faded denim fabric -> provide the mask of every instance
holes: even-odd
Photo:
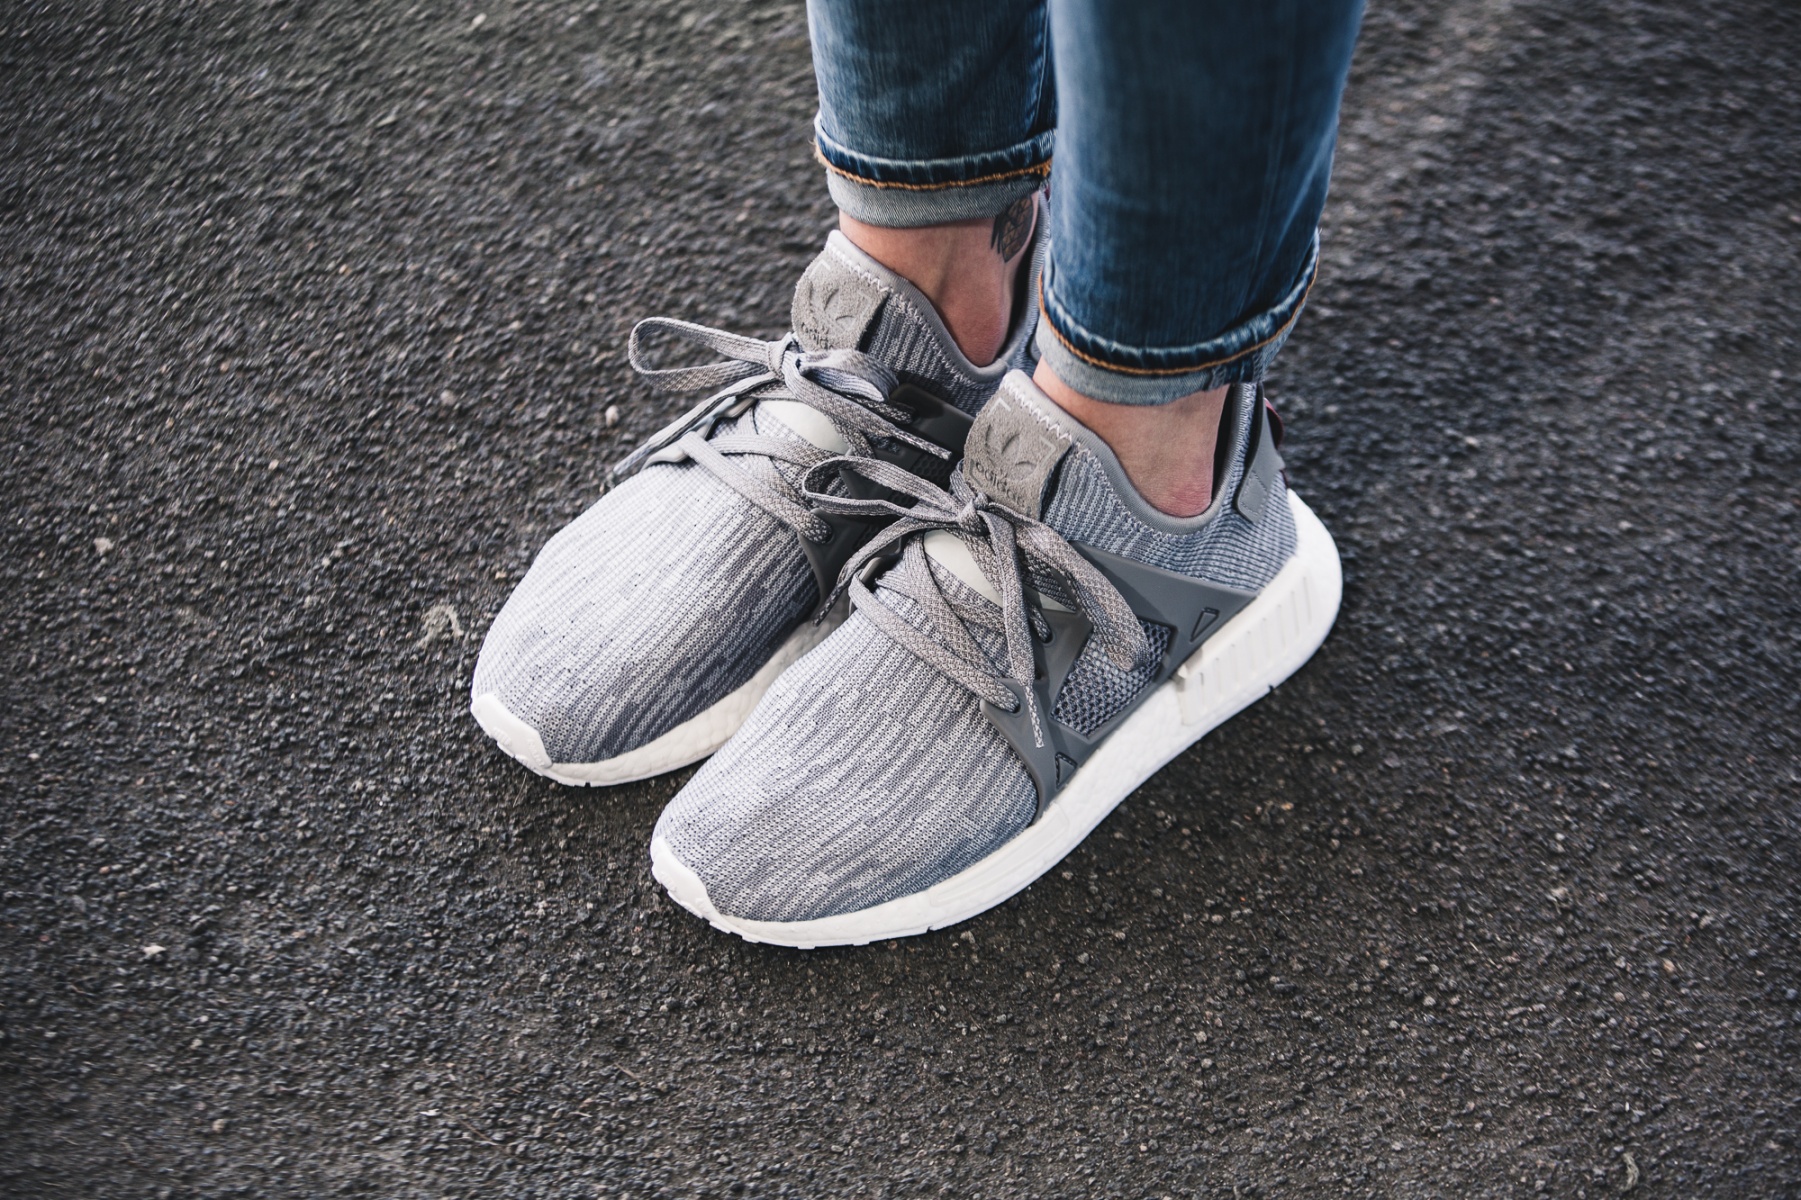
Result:
[[[1054,156],[1050,259],[1041,287],[1040,351],[1064,382],[1095,398],[1130,404],[1162,404],[1194,391],[1261,378],[1298,317],[1318,265],[1317,227],[1332,163],[1339,106],[1361,14],[1361,0],[1288,0],[1252,5],[1203,0],[1019,0],[971,5],[954,0],[809,0],[809,16],[821,101],[815,136],[834,200],[849,215],[876,225],[911,227],[995,214],[1039,184]]]
[[[1040,0],[810,0],[807,12],[821,102],[814,135],[835,203],[856,218],[886,227],[909,227],[994,215],[1041,187],[1049,169],[1055,113],[1049,53],[1049,19]]]

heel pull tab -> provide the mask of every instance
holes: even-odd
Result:
[[[1285,439],[1285,423],[1263,385],[1258,384],[1258,395],[1266,412],[1272,433],[1275,447],[1280,451]]]
[[[1281,426],[1259,384],[1256,403],[1249,433],[1252,443],[1246,450],[1246,466],[1234,499],[1234,508],[1253,524],[1259,520],[1270,497],[1274,492],[1275,481],[1283,470],[1283,462],[1278,450]]]

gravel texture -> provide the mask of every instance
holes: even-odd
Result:
[[[1290,421],[1289,475],[1341,540],[1349,581],[1339,629],[1300,676],[1150,781],[1057,872],[978,921],[900,944],[810,954],[746,946],[672,909],[648,875],[646,835],[681,775],[612,792],[565,792],[504,760],[465,713],[478,638],[539,544],[601,493],[604,467],[678,406],[632,383],[621,349],[631,321],[657,312],[770,333],[832,215],[806,139],[812,100],[802,12],[794,3],[13,2],[0,11],[0,896],[0,1191],[10,1197],[1451,1196],[1785,1196],[1801,1192],[1797,511],[1801,504],[1801,14],[1788,2],[1377,1],[1353,72],[1320,286],[1272,385]]]

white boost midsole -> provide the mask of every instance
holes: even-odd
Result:
[[[1036,823],[980,861],[926,891],[851,913],[798,922],[753,921],[720,913],[711,902],[703,881],[680,861],[663,838],[652,840],[652,872],[676,901],[716,927],[753,941],[801,948],[853,944],[912,935],[958,923],[1008,899],[1061,861],[1129,794],[1176,755],[1292,675],[1321,645],[1336,618],[1342,594],[1342,568],[1333,538],[1310,509],[1291,491],[1287,493],[1298,531],[1295,554],[1257,598],[1215,634],[1109,736],[1063,788]]]
[[[709,756],[734,734],[779,675],[832,632],[845,618],[848,606],[841,600],[820,622],[804,621],[748,681],[708,708],[650,742],[613,758],[586,763],[552,763],[538,731],[509,711],[496,693],[485,693],[472,701],[471,714],[502,750],[538,774],[570,786],[609,786],[640,780],[683,767]]]

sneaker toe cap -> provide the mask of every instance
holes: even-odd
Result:
[[[854,617],[779,680],[750,719],[666,807],[652,836],[701,883],[717,911],[744,920],[793,922],[853,912],[928,889],[997,849],[1029,824],[1035,809],[1036,790],[1008,746],[981,715],[972,697]]]
[[[696,715],[748,679],[809,609],[815,589],[804,559],[788,530],[685,471],[677,480],[653,480],[662,486],[633,488],[645,475],[612,492],[548,542],[487,632],[472,680],[471,697],[493,720],[477,717],[497,740],[510,728],[522,762],[539,753],[547,763],[595,763],[632,751]],[[689,485],[669,496],[671,481]]]

